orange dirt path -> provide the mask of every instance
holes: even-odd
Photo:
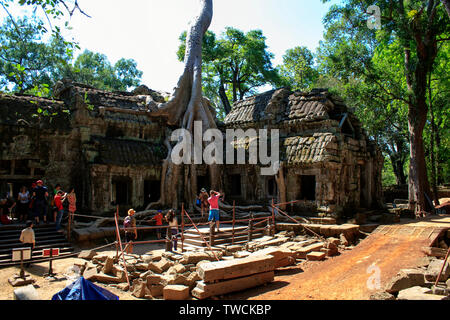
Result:
[[[352,250],[344,251],[340,255],[321,262],[306,262],[296,267],[276,272],[275,281],[263,287],[256,288],[243,292],[228,295],[223,298],[228,299],[271,300],[368,300],[371,294],[377,291],[376,284],[373,280],[379,270],[378,290],[384,288],[388,281],[402,269],[415,267],[419,259],[425,256],[420,248],[431,245],[438,235],[441,229],[418,229],[417,224],[391,226],[388,232],[375,232],[361,242]],[[431,235],[428,230],[432,230]]]

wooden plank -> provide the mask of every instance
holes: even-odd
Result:
[[[204,264],[198,266],[198,273],[201,279],[206,282],[210,282],[220,280],[224,280],[247,276],[249,275],[271,271],[275,270],[275,258],[271,255],[266,255],[264,256],[252,256],[245,258],[227,261],[221,261]]]
[[[260,273],[245,277],[228,280],[216,283],[206,283],[202,281],[198,282],[197,287],[193,289],[191,293],[195,297],[199,299],[205,299],[214,296],[226,294],[233,292],[244,290],[271,282],[274,280],[274,271],[269,271],[271,272]]]

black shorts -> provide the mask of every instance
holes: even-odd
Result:
[[[125,237],[127,242],[135,241],[136,239],[135,233],[131,232],[125,232]]]

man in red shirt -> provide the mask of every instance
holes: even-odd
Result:
[[[215,220],[216,224],[217,232],[220,232],[220,218],[219,203],[219,199],[221,196],[221,194],[211,189],[210,193],[210,197],[208,198],[208,202],[210,206],[210,212],[208,220],[212,225]]]
[[[64,214],[63,200],[64,202],[65,198],[66,200],[67,194],[60,190],[61,191],[58,191],[54,198],[54,204],[57,209],[56,225],[55,225],[57,232],[61,232],[61,221]]]

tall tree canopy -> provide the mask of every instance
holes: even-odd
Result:
[[[359,79],[362,77],[390,97],[390,100],[403,103],[407,106],[408,132],[410,151],[409,188],[410,192],[410,207],[415,209],[418,214],[430,208],[426,198],[431,196],[429,185],[425,157],[423,133],[427,118],[430,105],[427,99],[427,82],[435,67],[436,58],[443,42],[448,41],[448,36],[450,32],[450,23],[449,18],[441,2],[436,0],[424,1],[414,0],[388,1],[378,1],[376,5],[380,8],[381,30],[372,30],[368,28],[366,11],[373,3],[369,1],[346,0],[340,5],[332,6],[325,20],[329,41],[334,42],[341,41],[342,45],[330,47],[335,52],[328,59],[345,71],[337,76]],[[402,72],[402,81],[398,82],[388,74],[392,70],[379,68],[373,63],[372,58],[377,52],[381,54],[395,42],[397,46],[391,48],[396,57],[400,57]]]
[[[135,60],[122,58],[113,65],[110,63],[106,55],[85,50],[83,53],[78,56],[72,65],[66,65],[64,69],[61,70],[59,78],[68,78],[78,82],[91,85],[99,89],[108,90],[114,90],[125,91],[139,85],[143,72],[137,69],[137,64]]]
[[[91,52],[87,50],[81,54],[73,61],[75,51],[78,47],[75,43],[64,40],[59,33],[52,33],[49,40],[45,41],[44,31],[42,27],[43,22],[36,18],[21,18],[14,20],[8,17],[0,28],[0,70],[0,89],[6,91],[35,94],[47,96],[51,94],[51,89],[58,79],[66,78],[107,90],[126,90],[139,85],[143,72],[137,69],[137,63],[132,59],[121,59],[112,65],[104,54]]]
[[[73,45],[67,42],[58,34],[53,34],[48,42],[43,41],[42,27],[42,22],[34,19],[29,19],[25,17],[13,22],[10,18],[6,19],[4,24],[0,28],[0,42],[2,45],[0,48],[0,84],[3,89],[10,89],[15,92],[24,93],[35,87],[43,84],[52,85],[56,73],[59,67],[72,59],[73,49]]]
[[[278,72],[272,65],[273,54],[269,52],[266,43],[266,39],[261,30],[252,30],[246,33],[235,28],[227,27],[225,32],[218,38],[213,32],[209,31],[205,34],[203,41],[203,69],[205,94],[215,102],[219,102],[225,114],[230,112],[232,103],[242,99],[249,95],[255,94],[257,89],[268,84],[276,85],[280,84],[280,78]],[[180,37],[180,44],[178,52],[178,57],[181,62],[185,57],[186,39],[186,31]]]
[[[294,90],[306,90],[311,88],[317,80],[318,76],[318,72],[314,65],[314,55],[307,47],[299,46],[291,49],[288,49],[283,57],[283,63],[280,67],[280,74],[285,85],[290,87]]]

